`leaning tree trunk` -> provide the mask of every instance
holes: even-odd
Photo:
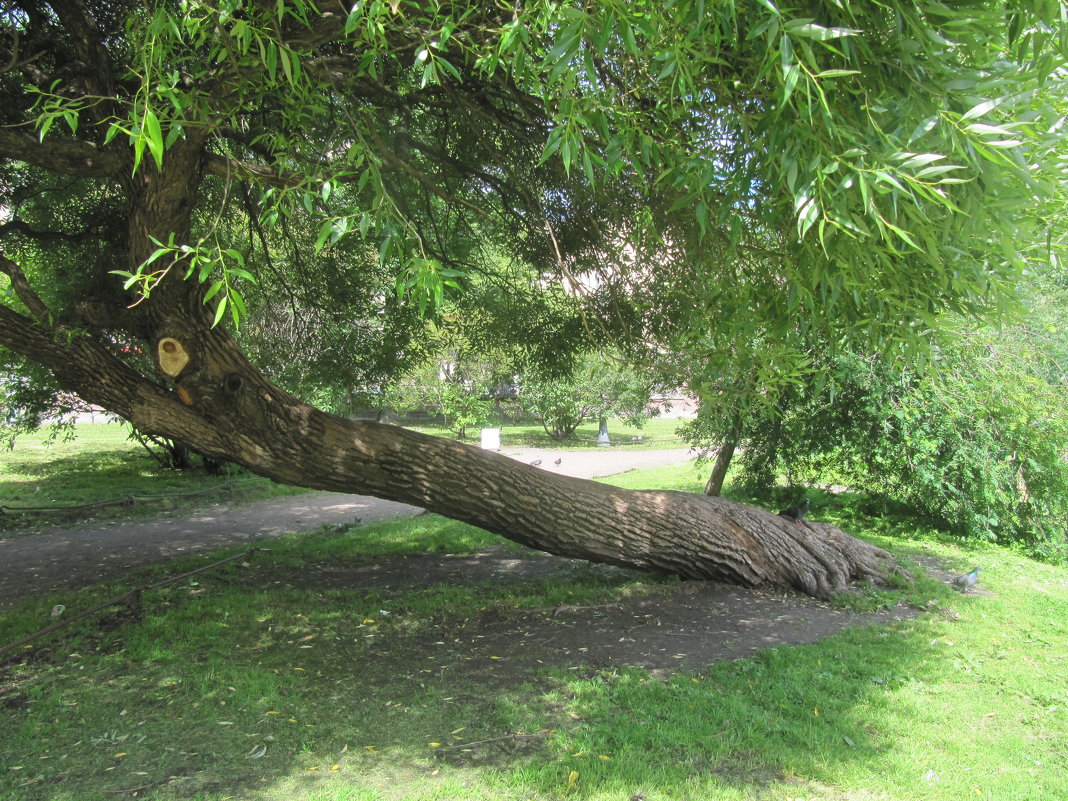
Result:
[[[0,254],[0,265],[33,318],[0,304],[0,343],[49,367],[64,388],[129,420],[138,430],[183,442],[206,456],[232,461],[278,481],[313,488],[370,495],[414,504],[451,518],[468,522],[530,547],[559,555],[750,586],[785,585],[819,597],[843,590],[856,578],[877,578],[887,566],[887,553],[827,525],[807,522],[799,524],[763,510],[719,498],[669,491],[631,491],[543,471],[491,452],[391,426],[344,419],[321,412],[270,383],[247,359],[224,329],[211,327],[199,284],[181,279],[186,269],[179,262],[145,301],[110,322],[148,342],[161,376],[142,376],[110,351],[107,339],[57,322],[15,263]],[[192,133],[169,150],[164,171],[145,170],[124,179],[130,200],[129,263],[136,268],[173,232],[184,242],[200,177],[201,145]]]
[[[825,524],[794,522],[763,510],[720,498],[672,491],[633,491],[551,473],[475,447],[387,425],[343,419],[312,408],[267,381],[248,361],[225,332],[196,325],[193,319],[173,314],[161,328],[156,344],[163,371],[173,373],[173,390],[147,380],[125,365],[89,336],[57,337],[52,330],[0,306],[0,342],[50,366],[64,386],[128,419],[138,429],[182,440],[206,455],[233,461],[281,482],[320,489],[364,494],[414,504],[447,517],[473,524],[529,547],[565,556],[750,586],[783,585],[820,597],[844,590],[857,578],[878,578],[887,566],[887,553]],[[173,356],[177,351],[189,360],[179,369]]]
[[[722,487],[730,465],[737,448],[742,429],[742,414],[740,409],[734,409],[731,415],[730,427],[717,453],[713,468],[706,483],[704,494],[708,496],[719,497],[722,492]]]

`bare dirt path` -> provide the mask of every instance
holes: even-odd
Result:
[[[316,492],[252,503],[221,503],[195,512],[179,511],[151,518],[105,526],[91,523],[61,528],[41,534],[0,539],[0,610],[23,598],[44,595],[56,589],[85,586],[136,567],[255,540],[315,529],[325,525],[365,522],[418,513],[419,508],[366,496]],[[657,450],[623,450],[614,448],[583,452],[524,449],[505,449],[502,453],[526,462],[541,460],[541,468],[583,478],[606,476],[637,469],[689,461],[694,456],[685,449]]]

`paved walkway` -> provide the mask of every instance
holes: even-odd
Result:
[[[349,524],[359,519],[365,522],[419,513],[419,508],[366,496],[317,492],[250,503],[219,504],[193,513],[174,512],[163,516],[107,526],[77,527],[29,536],[0,539],[0,609],[26,597],[43,595],[62,587],[81,587],[136,567],[237,544],[311,530],[330,524]],[[613,448],[595,451],[503,450],[506,455],[529,462],[540,458],[542,469],[583,478],[601,477],[639,469],[688,461],[694,455],[685,449],[634,451]]]

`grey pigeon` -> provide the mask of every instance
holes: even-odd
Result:
[[[800,503],[778,512],[779,515],[787,518],[797,523],[801,523],[805,516],[809,508],[810,503],[809,499],[805,498]]]
[[[973,570],[966,574],[955,577],[952,581],[953,585],[959,587],[964,594],[977,583],[978,575],[980,571],[980,567],[974,567]]]
[[[529,462],[530,466],[538,466],[542,464],[542,460],[540,459],[536,459]]]

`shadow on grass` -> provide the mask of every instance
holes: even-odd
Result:
[[[486,546],[486,534],[457,524],[426,520],[370,527],[363,537],[311,536],[296,539],[262,564],[230,568],[147,593],[133,609],[119,608],[31,649],[0,672],[0,707],[5,711],[0,787],[17,798],[88,801],[136,793],[141,798],[286,798],[295,792],[322,798],[509,797],[561,797],[574,770],[569,796],[647,788],[673,798],[693,786],[721,790],[782,782],[793,773],[812,775],[816,756],[863,759],[876,748],[855,715],[880,689],[875,683],[916,667],[917,649],[839,646],[858,655],[846,660],[806,649],[773,651],[698,673],[649,672],[603,660],[590,665],[582,641],[605,624],[598,609],[642,602],[666,603],[682,590],[677,583],[652,584],[630,571],[572,564],[532,576],[481,573],[483,580],[441,579],[412,564],[407,578],[436,583],[346,590],[318,579],[325,564],[365,566],[364,549],[388,558],[402,539],[409,550],[421,529],[423,550],[474,551]],[[114,586],[77,596],[58,596],[8,615],[44,619],[46,604],[62,600],[72,612],[116,591]],[[641,646],[674,645],[677,631],[639,619]],[[566,648],[547,636],[566,636]]]
[[[696,583],[657,583],[626,570],[569,565],[528,576],[517,570],[438,576],[412,560],[405,581],[381,579],[360,589],[344,589],[322,575],[328,566],[356,571],[407,550],[467,557],[494,541],[482,531],[437,519],[425,519],[272,542],[273,552],[246,568],[235,566],[145,594],[137,608],[118,609],[24,652],[20,660],[0,666],[0,797],[77,801],[131,797],[147,799],[587,799],[778,798],[798,796],[920,798],[963,797],[995,770],[1007,784],[1032,787],[1039,797],[1058,797],[1051,780],[1028,775],[1022,752],[1046,759],[1056,751],[1028,742],[1003,747],[984,727],[1024,705],[1029,716],[1057,703],[1053,688],[1033,706],[1021,700],[1038,692],[1006,681],[1000,661],[976,676],[988,646],[966,640],[982,627],[961,626],[961,613],[981,602],[929,586],[933,613],[886,627],[853,628],[813,645],[763,650],[748,658],[679,670],[647,670],[590,654],[594,631],[607,630],[614,606],[634,610],[640,620],[618,634],[645,648],[684,646],[687,627],[667,624],[666,610]],[[47,618],[47,603],[64,602],[72,612],[120,589],[113,586],[27,605],[0,618],[0,640]],[[762,644],[765,628],[740,614],[737,629]],[[983,613],[1012,616],[1018,633],[1030,617],[990,604]],[[797,596],[783,595],[781,614],[796,612]],[[1031,728],[1042,743],[1055,728]],[[165,568],[178,574],[193,562]]]
[[[662,678],[622,666],[585,666],[530,675],[521,683],[503,687],[492,674],[465,666],[461,648],[425,667],[427,640],[390,631],[362,642],[341,634],[339,605],[268,625],[252,619],[198,617],[193,636],[184,609],[124,622],[121,628],[82,638],[72,655],[27,663],[9,682],[21,683],[24,700],[5,702],[5,716],[16,715],[16,743],[5,744],[5,784],[22,799],[95,799],[136,792],[144,798],[288,797],[290,790],[368,793],[367,798],[423,797],[462,782],[470,786],[467,798],[562,797],[572,770],[580,775],[570,795],[618,797],[655,790],[660,797],[685,797],[694,790],[744,793],[800,779],[833,781],[846,763],[875,767],[889,746],[877,722],[893,707],[891,688],[908,677],[923,679],[922,650],[909,635],[890,635],[880,647],[871,647],[871,633],[839,635],[831,645],[768,652],[703,673]],[[230,601],[264,610],[264,596],[245,594]],[[181,636],[187,649],[177,654],[173,636]]]
[[[236,466],[227,465],[217,474],[199,468],[168,470],[142,452],[87,447],[77,454],[30,461],[13,459],[6,465],[7,475],[0,475],[0,505],[7,506],[6,513],[0,516],[0,533],[19,535],[50,527],[88,521],[110,521],[145,517],[174,508],[193,509],[236,497],[248,500],[300,493],[306,490],[276,484]],[[132,495],[137,502],[129,502]]]

